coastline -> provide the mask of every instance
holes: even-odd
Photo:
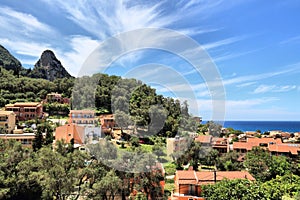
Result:
[[[225,128],[229,128],[230,127],[236,130],[240,130],[244,132],[249,131],[253,131],[260,130],[262,134],[263,133],[267,131],[278,131],[287,132],[291,133],[300,132],[300,121],[254,121],[228,120],[229,121],[224,121],[223,127]],[[204,124],[208,121],[203,121],[202,124]]]

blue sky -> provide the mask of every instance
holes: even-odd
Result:
[[[165,28],[177,31],[197,41],[208,54],[219,71],[226,93],[226,120],[300,120],[300,28],[299,24],[300,16],[300,3],[295,0],[287,0],[283,1],[275,0],[233,0],[147,1],[125,0],[107,1],[101,0],[75,1],[47,0],[33,1],[2,0],[0,7],[0,43],[22,62],[24,67],[32,67],[44,49],[52,49],[65,67],[72,75],[77,76],[83,63],[101,42],[116,34],[141,28]],[[177,56],[163,51],[150,49],[131,53],[119,59],[107,68],[106,72],[126,77],[126,75],[141,79],[157,88],[158,93],[173,96],[184,100],[184,96],[176,95],[177,90],[183,89],[177,81],[170,82],[167,89],[162,85],[151,83],[151,79],[141,75],[130,73],[138,66],[154,63],[158,66],[164,66],[178,72],[183,79],[187,80],[195,95],[196,102],[190,102],[190,109],[193,114],[202,116],[206,120],[212,119],[212,101],[211,94],[202,78],[198,74],[194,73],[190,64]],[[158,67],[154,76],[164,78],[168,77],[168,72],[160,71]]]

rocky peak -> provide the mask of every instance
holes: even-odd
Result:
[[[66,78],[72,77],[62,65],[60,61],[56,58],[55,53],[50,50],[45,50],[42,54],[40,58],[36,63],[34,66],[34,68],[32,71],[32,77],[37,78],[43,78],[52,81],[56,79],[57,78],[63,78],[68,77]]]
[[[8,70],[13,70],[15,75],[19,75],[20,71],[23,69],[21,64],[19,60],[14,57],[6,48],[1,45],[0,46],[0,67],[3,67]]]

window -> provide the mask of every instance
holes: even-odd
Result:
[[[189,185],[189,191],[190,195],[195,195],[195,185]]]
[[[72,134],[70,133],[68,135],[70,138]]]

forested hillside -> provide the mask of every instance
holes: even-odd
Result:
[[[61,93],[65,96],[70,96],[71,94],[74,79],[69,79],[65,78],[61,79],[57,79],[52,82],[44,79],[37,79],[26,77],[14,75],[14,72],[11,70],[8,71],[0,66],[0,107],[2,107],[8,103],[32,101],[40,101],[45,98],[48,93],[53,92],[57,92]]]
[[[1,45],[0,46],[0,67],[2,67],[8,70],[12,70],[14,75],[19,75],[19,74],[23,75],[27,75],[28,71],[27,69],[23,68],[19,60],[12,55],[11,55],[9,51]]]
[[[66,97],[72,97],[72,104],[71,109],[83,109],[92,108],[97,110],[97,113],[115,113],[117,118],[123,118],[119,121],[121,126],[126,126],[133,125],[145,128],[152,132],[159,133],[164,135],[175,136],[180,128],[188,131],[196,130],[196,124],[191,118],[188,112],[188,106],[186,102],[182,103],[178,100],[157,95],[154,89],[138,80],[132,79],[123,79],[117,76],[111,76],[104,74],[95,74],[91,77],[83,77],[78,79],[72,78],[58,78],[53,81],[49,81],[44,79],[38,79],[14,75],[13,71],[8,71],[4,68],[0,68],[0,107],[3,107],[5,104],[17,102],[36,101],[40,101],[45,98],[48,93],[55,92],[61,93]],[[160,125],[159,122],[166,122]],[[75,87],[73,88],[75,82]]]

